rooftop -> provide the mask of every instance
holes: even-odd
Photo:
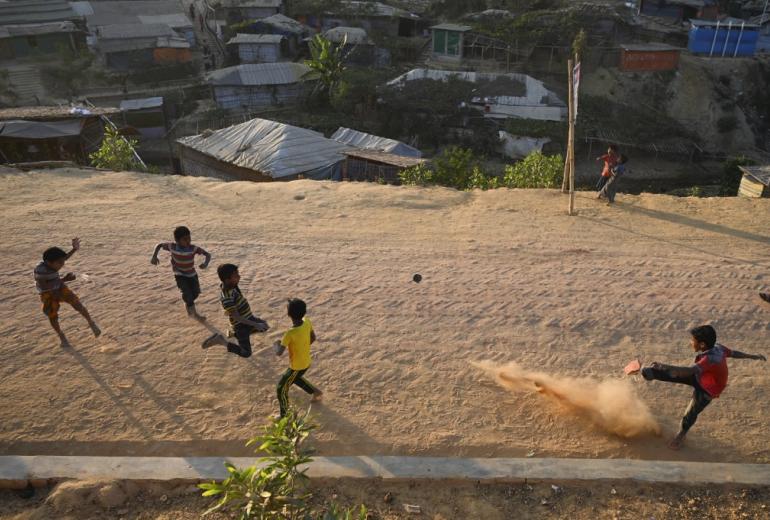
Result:
[[[114,24],[101,26],[98,33],[99,40],[123,39],[130,39],[155,38],[165,36],[179,36],[172,28],[165,24],[160,23],[156,24],[152,24],[130,23],[131,24]]]
[[[17,107],[0,109],[0,121],[11,120],[29,120],[42,121],[97,116],[103,115],[107,116],[120,113],[119,108],[105,107],[96,107],[85,109],[81,107],[75,108],[67,106],[35,106],[31,107]],[[78,111],[73,113],[73,109]]]
[[[420,18],[416,15],[408,12],[402,9],[379,2],[375,2],[352,0],[341,0],[339,10],[332,10],[337,14],[351,14],[359,16],[380,17],[394,17],[415,19]]]
[[[25,24],[35,24],[62,21],[78,20],[78,15],[66,1],[62,0],[16,0],[10,1],[0,1],[0,26],[6,25]]]
[[[297,83],[306,80],[311,70],[308,66],[298,63],[283,62],[279,63],[246,64],[229,67],[213,71],[206,76],[212,84],[222,86],[245,86],[276,85]]]
[[[764,165],[760,166],[740,166],[739,168],[743,173],[752,177],[766,186],[770,186],[770,165]]]
[[[460,32],[465,32],[473,30],[471,26],[457,24],[447,23],[436,25],[431,27],[431,29],[436,30],[442,30]]]
[[[681,51],[681,48],[668,45],[660,43],[646,43],[642,44],[621,44],[619,48],[630,51]]]
[[[63,22],[54,22],[38,24],[0,26],[0,38],[9,38],[19,36],[26,36],[46,34],[70,32],[75,32],[78,30],[73,22],[65,21]]]
[[[370,43],[369,39],[365,30],[361,28],[353,27],[336,27],[326,31],[324,34],[325,38],[334,43],[341,43],[345,38],[347,44],[365,44]]]
[[[376,150],[357,149],[344,152],[346,156],[372,161],[403,168],[407,168],[419,165],[427,162],[427,159],[408,157],[380,151]]]
[[[183,10],[179,2],[172,0],[138,0],[134,1],[117,0],[113,1],[80,1],[72,2],[72,7],[80,14],[86,17],[89,26],[102,26],[118,24],[164,24],[174,27],[191,27],[192,23]]]
[[[291,32],[296,34],[300,34],[311,31],[311,29],[300,22],[279,13],[258,21],[259,23],[266,24],[287,32]]]
[[[238,44],[278,44],[285,38],[281,35],[265,34],[249,34],[239,33],[227,42],[227,45]]]

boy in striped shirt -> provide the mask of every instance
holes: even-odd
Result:
[[[253,315],[248,302],[241,292],[238,286],[240,279],[237,266],[230,264],[221,264],[217,270],[221,283],[220,301],[229,319],[231,328],[229,336],[236,338],[237,343],[232,342],[217,332],[203,342],[202,348],[206,349],[214,345],[222,345],[227,347],[228,352],[247,358],[251,356],[252,352],[250,336],[257,332],[266,332],[269,328],[267,322]]]
[[[62,278],[59,273],[65,263],[80,247],[80,239],[75,237],[72,241],[72,249],[68,253],[57,247],[52,247],[43,252],[43,261],[35,267],[34,272],[36,287],[41,299],[43,312],[49,319],[51,326],[60,338],[61,347],[67,348],[71,346],[59,325],[58,314],[61,302],[67,302],[86,319],[95,337],[100,335],[101,331],[77,297],[64,283],[76,279],[75,273],[68,273]]]
[[[159,243],[155,248],[151,261],[153,265],[159,265],[158,254],[160,250],[168,251],[171,255],[171,263],[177,286],[181,293],[188,315],[200,321],[205,321],[205,317],[198,314],[195,305],[195,301],[201,292],[198,277],[195,268],[195,255],[202,255],[206,258],[199,268],[206,269],[211,259],[211,255],[203,249],[191,243],[191,232],[186,226],[179,226],[174,231],[174,242]]]

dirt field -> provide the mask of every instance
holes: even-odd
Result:
[[[616,380],[630,358],[689,365],[688,326],[713,322],[723,343],[740,350],[769,355],[770,307],[759,302],[757,290],[770,288],[770,200],[673,198],[659,195],[621,196],[615,208],[596,203],[588,193],[578,195],[579,217],[566,217],[566,197],[554,191],[462,192],[347,183],[227,183],[206,179],[75,170],[0,174],[0,201],[4,226],[0,290],[0,454],[172,455],[249,454],[242,444],[276,408],[275,385],[288,360],[263,351],[289,325],[284,310],[286,297],[305,298],[319,338],[308,378],[326,391],[326,403],[313,409],[321,426],[314,439],[320,455],[377,454],[476,456],[565,456],[770,462],[766,404],[770,396],[770,365],[755,361],[731,360],[731,382],[726,392],[702,414],[683,452],[669,452],[662,437],[620,438],[552,405],[537,394],[504,390],[470,364],[474,361],[511,362],[554,375]],[[254,310],[274,326],[266,336],[254,336],[255,355],[246,361],[218,349],[199,349],[208,332],[185,316],[166,256],[157,268],[148,262],[155,243],[171,239],[172,228],[181,223],[193,229],[193,241],[214,254],[213,266],[230,261],[241,265],[242,287]],[[46,246],[66,246],[73,235],[83,238],[83,248],[65,266],[81,277],[71,284],[105,332],[95,341],[81,318],[68,307],[62,310],[62,324],[75,347],[62,350],[41,311],[31,274]],[[690,397],[685,387],[631,380],[630,385],[670,436]],[[201,273],[200,310],[220,329],[227,323],[219,307],[215,268]],[[294,389],[293,402],[305,406],[308,398]],[[424,277],[419,285],[411,281],[417,271]]]
[[[320,510],[331,501],[350,507],[366,504],[370,520],[402,520],[420,518],[435,520],[532,520],[569,518],[573,520],[665,520],[675,519],[698,520],[770,519],[770,489],[703,486],[694,487],[620,482],[567,483],[537,482],[506,484],[486,484],[439,481],[408,482],[356,481],[317,481],[311,487]],[[194,489],[168,490],[158,486],[139,488],[122,482],[100,483],[82,483],[74,482],[52,492],[40,489],[33,499],[22,499],[9,491],[0,491],[0,520],[97,520],[112,519],[135,520],[191,520],[200,518],[200,513],[212,505],[211,499],[200,498]],[[91,490],[99,490],[117,505],[108,508],[85,502],[81,499]],[[420,506],[421,514],[408,514],[404,504]],[[214,514],[206,518],[213,520],[234,518],[226,514]],[[128,494],[115,490],[132,488]]]

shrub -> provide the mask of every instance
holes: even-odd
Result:
[[[98,150],[89,156],[93,166],[100,168],[109,169],[114,171],[135,170],[139,168],[139,164],[136,159],[134,149],[138,141],[123,137],[115,127],[106,126],[104,138]]]
[[[502,183],[505,186],[511,188],[553,188],[560,186],[563,174],[564,161],[561,155],[547,156],[538,151],[529,154],[525,159],[515,164],[507,166],[504,173]]]
[[[444,186],[453,187],[460,190],[464,190],[470,187],[470,180],[474,171],[478,166],[472,150],[464,148],[454,147],[450,147],[445,150],[441,156],[434,160],[434,167],[433,182]]]
[[[419,164],[419,165],[407,168],[403,170],[399,173],[399,177],[402,184],[416,186],[425,186],[431,184],[433,180],[433,171],[428,167],[423,164]]]

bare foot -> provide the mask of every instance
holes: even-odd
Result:
[[[685,437],[685,436],[681,434],[678,434],[669,442],[668,447],[673,450],[677,451],[681,449],[683,445]]]
[[[759,293],[759,297],[764,301],[768,303],[770,303],[770,293]]]
[[[95,337],[98,338],[102,333],[101,329],[94,323],[92,324],[91,325],[91,329]]]
[[[311,402],[320,402],[323,398],[324,393],[319,390],[315,392],[314,392],[311,399]]]

